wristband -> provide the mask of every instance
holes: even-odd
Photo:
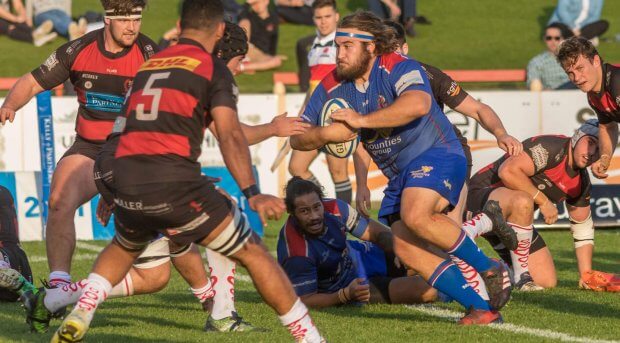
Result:
[[[533,197],[532,197],[535,202],[536,197],[540,194],[540,190],[537,190],[537,191]]]
[[[344,288],[341,288],[338,292],[338,297],[341,303],[345,304],[346,303],[347,303],[346,295],[344,293]]]
[[[242,190],[243,195],[249,200],[253,196],[261,194],[260,191],[260,190],[256,184],[254,184]]]

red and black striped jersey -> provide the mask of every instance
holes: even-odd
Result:
[[[533,184],[553,202],[558,203],[565,200],[568,204],[578,207],[587,207],[590,203],[591,183],[587,169],[573,170],[569,164],[570,142],[570,137],[558,135],[543,135],[526,139],[523,143],[523,150],[533,161],[535,168],[535,174],[529,177]],[[510,156],[506,154],[501,158],[478,171],[470,180],[469,185],[470,190],[476,189],[505,187],[499,176],[499,168]]]
[[[201,178],[200,165],[197,160],[201,152],[201,144],[204,137],[204,131],[212,121],[210,112],[213,108],[221,106],[232,108],[236,112],[238,90],[232,75],[224,62],[211,56],[199,43],[183,37],[176,46],[170,47],[157,54],[140,67],[125,105],[126,124],[115,153],[114,180],[117,188],[130,192],[129,188],[140,185],[170,182],[192,182]]]
[[[600,123],[605,124],[612,122],[620,122],[620,68],[607,63],[602,65],[603,79],[602,86],[600,92],[589,92],[587,93],[589,105],[595,110]]]
[[[115,119],[121,112],[125,96],[132,84],[133,78],[141,65],[159,50],[157,44],[141,33],[134,44],[118,53],[106,52],[104,38],[104,28],[89,33],[79,39],[66,43],[52,53],[44,63],[32,72],[33,78],[45,89],[52,89],[70,78],[78,97],[79,106],[76,124],[76,132],[81,138],[94,143],[103,143],[111,130]]]

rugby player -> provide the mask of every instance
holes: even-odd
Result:
[[[522,144],[515,138],[508,134],[500,119],[491,107],[473,98],[452,78],[436,67],[420,62],[428,78],[434,99],[443,111],[444,105],[477,121],[484,128],[495,136],[498,146],[511,155],[519,155],[522,150]],[[462,226],[481,226],[483,230],[494,230],[503,243],[512,249],[516,249],[517,238],[513,230],[503,222],[494,224],[492,217],[502,217],[501,209],[492,202],[487,205],[486,210],[464,222]],[[354,155],[357,186],[356,195],[357,208],[368,217],[370,204],[370,191],[366,184],[370,157],[362,147],[358,147],[358,151]],[[473,164],[471,151],[466,139],[457,127],[453,125],[454,131],[460,141],[467,160],[467,177],[460,194],[458,204],[447,214],[451,219],[458,223],[462,221],[468,186],[467,181],[471,175],[471,171]],[[481,276],[465,262],[454,256],[450,256],[455,263],[463,273],[468,282],[484,300],[488,300],[488,295]],[[408,55],[408,45],[406,41],[405,30],[401,24],[395,21],[388,19],[383,21],[395,31],[399,47],[397,51],[404,55]]]
[[[555,268],[551,254],[543,239],[533,226],[534,209],[539,208],[546,224],[552,224],[557,221],[558,213],[556,205],[565,201],[568,211],[580,277],[579,286],[599,290],[620,291],[620,280],[613,275],[592,270],[592,259],[594,243],[594,224],[592,219],[590,202],[591,186],[587,167],[599,158],[598,140],[600,131],[597,120],[592,119],[585,122],[572,137],[557,135],[544,135],[530,138],[524,141],[524,153],[517,156],[506,155],[482,169],[471,178],[467,206],[469,212],[476,213],[487,200],[495,200],[499,202],[509,224],[513,227],[519,239],[518,247],[513,250],[506,249],[493,234],[483,230],[477,231],[472,235],[484,235],[505,261],[512,266],[517,290],[532,291],[555,287],[557,283]]]
[[[21,77],[11,89],[0,109],[0,120],[4,125],[7,120],[12,122],[16,111],[22,107],[35,95],[42,91],[51,89],[70,79],[76,89],[79,106],[77,117],[75,141],[59,161],[54,172],[51,187],[46,235],[46,243],[48,263],[50,269],[49,280],[51,287],[70,282],[71,259],[75,249],[75,231],[74,218],[76,210],[94,196],[97,191],[92,175],[95,158],[111,130],[115,119],[121,111],[124,98],[140,65],[158,50],[157,44],[140,33],[142,12],[147,0],[101,0],[105,13],[104,28],[87,34],[58,48],[40,67]]]
[[[462,304],[469,311],[460,324],[486,324],[503,320],[498,310],[506,304],[510,297],[511,288],[507,271],[503,264],[484,255],[458,225],[442,213],[456,205],[466,174],[466,159],[450,123],[433,98],[427,77],[418,62],[394,52],[398,45],[394,32],[374,14],[362,11],[347,16],[340,23],[335,37],[338,48],[337,68],[323,79],[313,94],[301,118],[314,125],[306,134],[291,137],[292,148],[300,150],[313,150],[333,142],[344,142],[355,138],[359,132],[364,146],[386,177],[390,180],[378,216],[387,218],[394,234],[394,248],[399,259],[416,271],[433,287]],[[465,261],[482,275],[489,293],[491,306],[469,286],[459,270],[451,261],[430,252],[427,242]],[[324,128],[319,125],[321,108],[328,98],[345,98],[353,108],[332,112],[332,117],[337,121]]]
[[[405,304],[435,301],[437,297],[437,291],[431,287],[419,276],[407,277],[406,267],[397,264],[393,250],[392,235],[389,228],[380,223],[361,215],[349,205],[338,199],[325,199],[321,189],[315,183],[294,176],[287,184],[285,202],[289,216],[279,234],[277,249],[279,262],[293,284],[296,292],[307,306],[319,308],[349,303],[386,303]],[[347,232],[366,242],[355,241],[346,239]],[[360,259],[353,258],[359,254]]]
[[[14,200],[9,190],[0,185],[0,302],[13,302],[18,300],[19,296],[33,289],[32,282],[32,272],[26,254],[21,247],[18,234],[18,230],[17,217],[14,204]]]
[[[262,221],[280,216],[285,207],[281,199],[260,193],[251,171],[247,142],[236,115],[236,87],[231,74],[222,62],[208,54],[224,33],[223,6],[218,0],[185,0],[182,5],[180,40],[178,44],[159,53],[140,68],[126,103],[127,122],[116,149],[114,167],[116,237],[99,256],[88,279],[73,285],[84,288],[76,306],[55,334],[53,340],[80,341],[87,331],[97,306],[104,301],[114,284],[120,282],[144,247],[161,233],[176,244],[184,246],[195,242],[238,261],[248,269],[260,294],[279,315],[282,322],[297,340],[318,343],[322,338],[309,316],[305,305],[296,297],[289,281],[239,211],[228,198],[216,190],[211,180],[201,176],[197,160],[205,128],[213,121],[217,129],[219,142],[225,162],[253,209],[257,211]]]
[[[587,94],[589,104],[596,113],[601,129],[599,142],[600,158],[592,164],[592,172],[596,178],[606,178],[609,166],[618,141],[618,121],[620,121],[620,68],[604,62],[593,44],[583,37],[572,37],[561,44],[557,58],[573,84]]]
[[[337,26],[340,18],[335,0],[317,0],[312,3],[313,17],[317,34],[308,53],[308,62],[310,69],[310,87],[304,101],[304,106],[319,82],[336,66],[336,48],[334,40]],[[326,154],[328,169],[334,183],[336,198],[348,203],[352,202],[352,186],[348,174],[348,158],[340,158]],[[288,168],[290,175],[299,176],[320,185],[319,181],[309,169],[309,167],[319,154],[319,150],[306,151],[292,150]]]

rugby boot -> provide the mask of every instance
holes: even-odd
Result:
[[[512,288],[508,271],[506,266],[503,262],[491,257],[494,266],[488,270],[480,273],[480,274],[484,281],[490,298],[489,302],[492,308],[496,310],[499,310],[507,304],[510,299]]]
[[[212,312],[214,304],[214,298],[212,297],[210,297],[205,300],[205,301],[201,303],[203,310],[203,311],[207,313],[207,315],[210,315]]]
[[[508,250],[512,251],[518,248],[518,240],[516,232],[509,226],[505,220],[500,206],[498,201],[492,200],[488,200],[485,204],[483,211],[491,220],[493,224],[492,229],[492,233],[493,231]]]
[[[579,288],[584,289],[596,291],[620,292],[620,277],[616,274],[602,272],[593,270],[585,273],[582,276],[579,281]]]
[[[84,309],[76,308],[65,318],[61,325],[54,334],[51,340],[52,343],[65,342],[81,342],[89,328],[90,323],[89,314]]]
[[[535,284],[529,272],[525,272],[521,274],[520,281],[516,283],[515,288],[515,290],[518,290],[524,292],[532,292],[541,291],[545,289],[545,288]]]
[[[46,295],[46,289],[43,287],[25,292],[20,298],[21,301],[26,311],[26,323],[29,325],[31,332],[44,333],[48,331],[50,320],[52,316],[52,312],[48,311],[44,304],[44,299]]]
[[[503,319],[501,315],[498,311],[490,311],[478,309],[473,309],[473,307],[470,307],[465,316],[456,323],[459,325],[486,325],[494,323],[503,323]]]
[[[258,328],[247,322],[242,319],[236,312],[232,312],[232,316],[223,318],[218,320],[213,319],[210,315],[208,318],[204,328],[205,331],[219,332],[258,332],[265,331],[264,329]]]
[[[10,268],[4,268],[0,270],[0,288],[5,288],[14,291],[18,290],[22,285],[22,281],[20,279],[21,274],[17,270]]]

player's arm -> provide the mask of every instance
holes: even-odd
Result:
[[[371,242],[379,246],[383,250],[387,252],[393,252],[393,235],[389,228],[382,224],[361,214],[356,210],[352,208],[349,204],[337,199],[336,201],[343,221],[344,221],[346,231],[356,237],[362,240]]]
[[[385,108],[379,110],[365,115],[361,115],[351,108],[341,109],[332,113],[332,118],[336,120],[344,122],[353,128],[389,128],[403,126],[429,113],[432,103],[432,98],[428,92],[419,90],[407,90],[399,95],[393,103]]]
[[[609,167],[611,160],[617,144],[618,136],[618,123],[614,121],[608,121],[604,122],[600,121],[599,124],[600,128],[599,133],[599,143],[600,159],[593,164],[592,169],[596,177],[601,178],[607,177],[606,171]]]
[[[524,149],[520,141],[508,134],[496,112],[489,106],[475,99],[468,94],[467,97],[457,106],[453,109],[475,120],[486,130],[495,136],[499,147],[511,155],[517,155]]]
[[[370,193],[367,183],[368,172],[371,160],[371,157],[361,144],[359,145],[353,155],[353,159],[356,178],[357,189],[356,190],[356,208],[362,213],[367,216],[370,216],[369,209],[371,208]]]
[[[569,215],[571,233],[573,237],[579,273],[582,275],[592,270],[592,261],[594,242],[594,223],[592,219],[590,205],[581,207],[573,206],[567,203],[567,208]]]
[[[26,104],[38,93],[44,90],[34,78],[30,72],[20,77],[10,90],[0,109],[0,120],[3,125],[5,124],[6,120],[13,122],[15,116],[15,112],[22,108]]]
[[[285,112],[284,114],[276,116],[270,123],[255,125],[248,125],[240,122],[241,127],[249,145],[257,144],[271,137],[290,137],[288,136],[303,134],[310,125],[298,117],[287,117]],[[214,123],[210,123],[209,129],[219,141],[219,136]]]

